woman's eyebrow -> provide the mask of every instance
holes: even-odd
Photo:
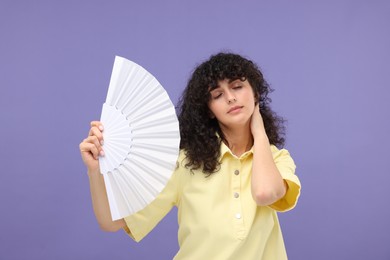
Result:
[[[209,92],[213,91],[217,89],[220,89],[222,87],[218,84],[213,87],[210,87],[209,90]]]
[[[229,79],[228,82],[229,84],[233,83],[237,81],[241,81],[241,82],[243,81],[239,78],[235,78],[237,79]]]
[[[209,90],[209,94],[210,93],[220,90],[221,88],[222,87],[218,86],[214,88]]]

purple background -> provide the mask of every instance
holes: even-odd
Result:
[[[286,146],[294,157],[303,188],[299,204],[293,211],[279,215],[290,260],[353,259],[390,259],[389,168],[389,141],[390,9],[389,1],[283,1],[141,1],[2,1],[0,5],[0,129],[1,143],[0,206],[0,259],[170,259],[178,249],[176,211],[171,212],[157,228],[141,243],[135,243],[122,232],[106,233],[99,230],[91,207],[88,179],[77,147],[89,130],[89,121],[100,118],[101,106],[104,102],[115,55],[120,55],[139,63],[153,73],[166,89],[175,103],[195,65],[218,51],[229,50],[248,56],[259,64],[272,87],[276,89],[272,96],[274,109],[288,120],[288,140]]]

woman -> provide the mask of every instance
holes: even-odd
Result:
[[[287,259],[285,248],[276,212],[289,210],[295,206],[300,193],[300,183],[295,173],[295,165],[287,150],[276,148],[283,145],[283,120],[270,110],[269,87],[260,71],[253,62],[236,54],[226,53],[219,53],[197,67],[188,83],[179,104],[180,111],[179,118],[181,141],[180,146],[181,150],[178,160],[177,167],[167,185],[154,201],[144,209],[119,221],[112,221],[102,176],[99,172],[98,156],[105,156],[101,146],[103,126],[98,122],[92,122],[89,135],[80,145],[82,157],[88,169],[93,206],[96,217],[102,229],[108,231],[123,229],[135,240],[139,241],[151,231],[155,226],[174,206],[178,207],[179,230],[178,235],[180,249],[174,259]]]

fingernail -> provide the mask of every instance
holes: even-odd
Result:
[[[104,156],[105,154],[103,150],[100,151],[100,156]]]
[[[100,143],[103,147],[104,144],[104,140],[101,140]]]
[[[103,131],[103,129],[104,129],[102,125],[99,125],[99,130]]]

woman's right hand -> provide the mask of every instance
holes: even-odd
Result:
[[[79,146],[82,158],[88,169],[88,173],[93,207],[96,218],[102,230],[115,232],[122,228],[126,227],[126,222],[122,219],[114,221],[112,219],[108,200],[103,176],[100,172],[99,162],[98,160],[99,156],[105,156],[102,148],[103,140],[103,125],[98,121],[92,121],[90,130],[87,138],[82,141]]]
[[[87,168],[89,173],[94,172],[100,172],[99,164],[98,160],[99,156],[104,156],[104,152],[102,148],[103,140],[103,136],[102,132],[103,130],[103,126],[100,121],[93,121],[90,123],[91,127],[89,131],[88,137],[81,142],[79,146],[82,159]]]

